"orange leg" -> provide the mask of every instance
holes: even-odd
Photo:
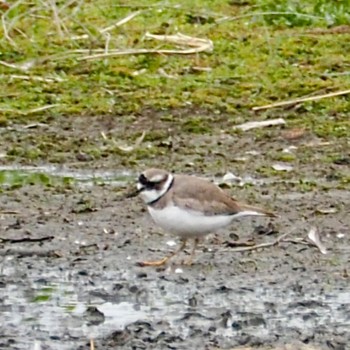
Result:
[[[182,242],[181,246],[177,250],[173,252],[168,256],[163,258],[163,259],[155,261],[147,261],[139,262],[138,265],[143,267],[148,266],[162,266],[166,264],[171,258],[178,254],[185,249],[187,241],[187,239],[183,239]]]
[[[194,242],[191,252],[189,259],[184,262],[184,265],[188,265],[188,266],[192,265],[194,256],[195,256],[195,251],[197,247],[199,242],[199,238],[195,238],[194,241]]]

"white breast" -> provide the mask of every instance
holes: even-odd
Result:
[[[170,233],[173,233],[183,237],[191,237],[202,236],[215,231],[230,224],[234,217],[226,215],[206,216],[199,212],[183,209],[172,205],[159,210],[148,207],[149,212],[156,224],[158,225]]]

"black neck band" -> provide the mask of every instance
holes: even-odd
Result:
[[[152,201],[147,203],[147,205],[152,205],[156,203],[170,190],[173,185],[174,181],[174,176],[168,188],[165,193],[160,196],[156,199]]]

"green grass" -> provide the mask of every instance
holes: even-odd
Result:
[[[208,109],[218,109],[229,112],[269,102],[297,97],[319,91],[341,89],[347,87],[349,76],[328,74],[346,72],[349,64],[347,35],[324,34],[320,35],[309,33],[314,28],[321,28],[348,23],[350,6],[347,1],[305,1],[302,6],[299,1],[249,1],[240,6],[238,2],[215,1],[208,3],[204,1],[194,1],[191,5],[184,1],[172,1],[166,6],[156,1],[139,1],[130,6],[128,1],[119,6],[112,1],[101,0],[93,2],[73,3],[67,7],[64,2],[58,2],[59,19],[55,21],[54,12],[50,3],[35,3],[20,2],[6,13],[4,18],[8,32],[8,38],[0,31],[1,61],[20,66],[29,62],[33,65],[31,69],[23,71],[0,66],[4,84],[0,98],[0,115],[3,124],[5,119],[24,118],[21,114],[42,106],[57,104],[58,106],[37,114],[51,115],[64,114],[123,114],[142,111],[145,107],[160,108],[173,108],[186,106],[190,103]],[[187,56],[176,55],[164,56],[155,54],[131,55],[89,61],[79,60],[91,50],[104,49],[107,37],[98,31],[113,24],[138,10],[142,13],[123,25],[110,31],[109,49],[176,48],[172,45],[144,39],[144,33],[173,34],[178,31],[192,36],[211,39],[214,44],[214,52]],[[317,103],[317,108],[326,112],[348,105],[348,98],[340,97],[333,106],[334,99]],[[193,70],[193,67],[211,68],[210,72]],[[160,69],[176,79],[158,74]],[[78,35],[87,35],[85,39],[73,40]],[[227,15],[237,18],[233,20],[224,20]],[[20,78],[15,75],[26,75],[27,79]],[[77,50],[87,50],[79,54]],[[40,77],[47,81],[37,81]]]
[[[296,98],[348,89],[350,85],[349,28],[350,4],[346,1],[276,1],[270,0],[192,1],[120,1],[97,0],[80,2],[56,1],[56,8],[49,2],[15,2],[7,11],[2,10],[4,26],[0,27],[0,74],[2,81],[0,96],[0,127],[37,122],[49,124],[61,118],[79,116],[111,116],[126,129],[119,144],[130,144],[147,128],[146,142],[153,142],[152,147],[127,154],[111,144],[100,147],[87,136],[79,141],[51,133],[41,132],[22,137],[22,141],[17,141],[7,134],[5,144],[8,162],[23,159],[33,163],[43,160],[51,162],[64,163],[68,154],[82,150],[94,160],[103,159],[113,154],[122,166],[133,167],[146,157],[152,159],[165,154],[169,128],[175,125],[185,136],[209,134],[221,128],[235,135],[231,126],[248,120],[282,117],[288,120],[288,127],[303,127],[319,138],[346,145],[350,137],[350,124],[347,112],[350,108],[350,95],[345,95],[302,104],[294,108],[281,108],[252,113],[252,107]],[[145,38],[146,33],[174,35],[178,32],[191,36],[211,40],[214,47],[212,52],[202,52],[190,55],[135,54],[88,60],[82,59],[87,55],[103,51],[108,44],[108,50],[168,49],[175,50],[184,49],[176,45]],[[136,12],[136,16],[125,23],[108,31],[109,37],[101,31]],[[257,141],[262,141],[271,137],[269,130],[258,130],[253,134]],[[146,116],[150,122],[137,128],[129,128],[140,116]],[[156,120],[151,120],[151,115],[156,115]],[[276,158],[284,160],[284,154]]]
[[[22,170],[0,170],[0,188],[8,188],[13,189],[22,187],[28,185],[40,185],[48,187],[57,186],[59,185],[68,186],[74,183],[74,179],[70,177],[65,176],[61,177],[51,175],[38,172],[26,172]]]
[[[342,25],[347,25],[350,19],[349,6],[349,2],[345,0],[329,1],[325,0],[309,1],[302,1],[291,0],[287,1],[281,0],[256,1],[265,12],[279,12],[279,14],[266,16],[266,20],[268,24],[291,27],[312,26],[319,25],[323,26],[325,23],[329,26]]]

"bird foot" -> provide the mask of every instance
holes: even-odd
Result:
[[[166,257],[160,260],[154,261],[146,261],[138,262],[137,265],[142,267],[151,266],[162,266],[166,264],[169,259],[170,258]]]

